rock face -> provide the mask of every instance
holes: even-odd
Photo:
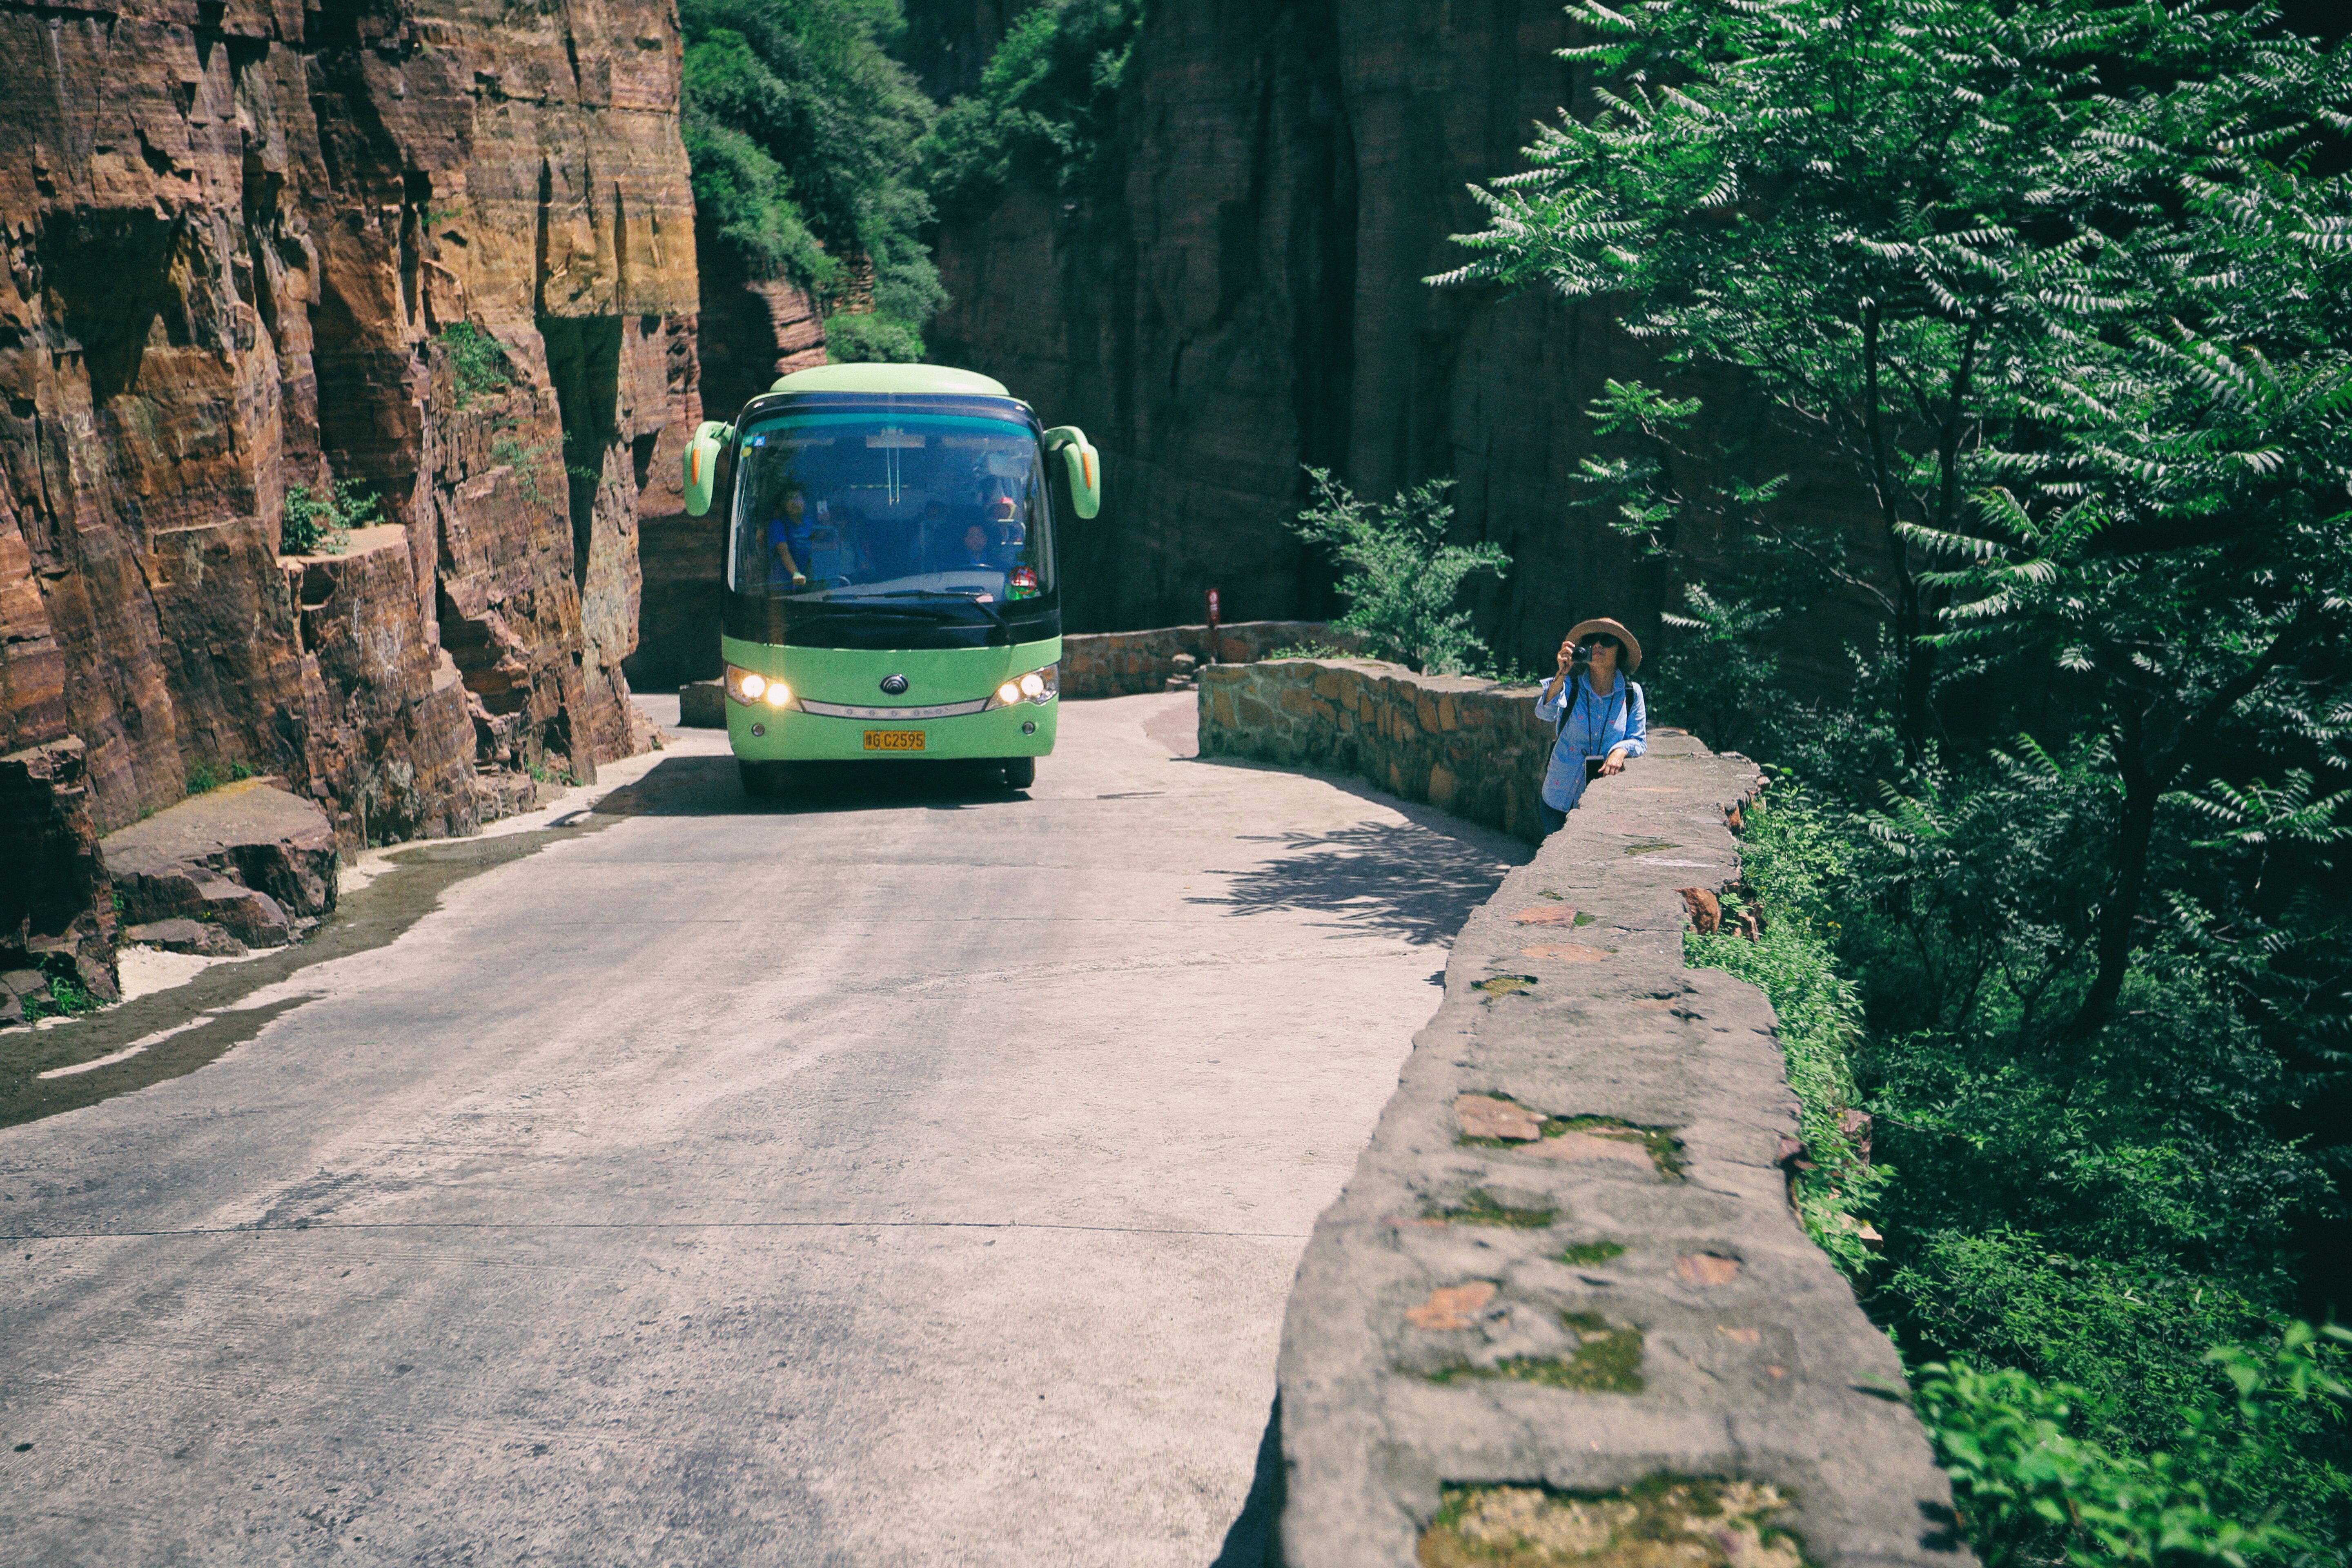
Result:
[[[719,628],[723,607],[724,523],[717,510],[699,519],[684,513],[678,469],[673,462],[659,474],[669,503],[663,509],[646,507],[639,543],[643,582],[638,648],[624,666],[629,679],[644,689],[668,689],[719,674]],[[731,421],[742,405],[785,374],[827,363],[822,319],[811,296],[786,281],[747,277],[730,248],[705,235],[701,257],[698,350],[704,405],[711,418]]]
[[[1219,586],[1234,619],[1328,615],[1328,569],[1281,526],[1306,497],[1301,464],[1326,466],[1370,496],[1434,475],[1456,477],[1457,537],[1499,542],[1516,560],[1508,582],[1471,599],[1496,651],[1543,666],[1564,629],[1583,615],[1615,614],[1647,638],[1655,629],[1662,580],[1591,511],[1579,511],[1578,461],[1596,449],[1584,410],[1609,378],[1645,377],[1707,394],[1724,442],[1762,434],[1755,409],[1728,386],[1666,381],[1650,354],[1587,310],[1546,296],[1430,289],[1422,279],[1465,259],[1446,237],[1482,226],[1464,185],[1517,169],[1533,125],[1590,90],[1553,52],[1571,40],[1558,5],[1506,0],[1434,7],[1389,0],[1305,0],[1265,6],[1155,5],[1139,35],[1099,187],[1072,203],[1018,185],[992,213],[949,226],[937,256],[952,302],[928,331],[934,357],[1000,377],[1052,421],[1080,423],[1105,452],[1105,512],[1066,541],[1073,630],[1105,630],[1191,619],[1203,587]],[[964,83],[975,38],[995,41],[999,7],[983,0],[911,0],[908,11],[935,89]],[[1839,477],[1800,468],[1789,504],[1853,516],[1853,499]]]
[[[696,249],[677,104],[680,39],[669,0],[578,0],[550,9],[467,0],[362,0],[309,10],[283,0],[125,0],[102,11],[0,6],[0,218],[14,284],[0,311],[0,756],[79,741],[87,801],[74,807],[100,834],[182,798],[192,773],[276,773],[324,809],[340,845],[467,831],[530,792],[530,775],[593,767],[637,747],[620,666],[635,639],[638,515],[678,510],[674,469],[699,407],[695,359]],[[376,499],[378,517],[341,554],[280,556],[284,507],[341,484]],[[12,868],[27,838],[12,806],[0,852]],[[461,363],[462,325],[489,342]]]
[[[190,798],[107,837],[100,846],[123,921],[131,923],[131,940],[165,942],[186,934],[175,929],[157,933],[155,925],[193,921],[216,924],[246,946],[281,946],[331,910],[337,894],[339,853],[332,828],[320,806],[264,780],[246,780]]]
[[[0,757],[0,968],[12,972],[36,971],[51,963],[69,966],[81,984],[103,999],[115,995],[112,952],[116,922],[110,898],[110,883],[89,813],[85,746],[70,736]],[[9,991],[0,987],[0,1024],[22,1018]]]

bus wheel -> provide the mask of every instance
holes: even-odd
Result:
[[[783,793],[780,771],[770,764],[738,759],[740,781],[745,794],[754,799],[774,799]]]
[[[1003,764],[1005,784],[1010,789],[1024,789],[1033,785],[1035,778],[1035,757],[1007,758]]]

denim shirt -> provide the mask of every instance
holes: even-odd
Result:
[[[1548,699],[1538,698],[1537,717],[1558,723],[1559,738],[1549,758],[1541,794],[1544,804],[1563,813],[1575,807],[1587,783],[1585,758],[1603,757],[1622,744],[1629,756],[1640,756],[1646,752],[1646,711],[1642,688],[1619,675],[1609,696],[1595,696],[1588,679],[1562,681],[1559,691]]]

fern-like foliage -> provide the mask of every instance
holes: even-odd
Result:
[[[1791,768],[1837,807],[1836,913],[1813,923],[1863,1001],[1853,1080],[1879,1121],[1872,1289],[1912,1350],[2004,1370],[1949,1378],[1939,1420],[1996,1438],[1973,1457],[1948,1440],[1980,1549],[2014,1562],[2337,1562],[2352,1537],[2352,1447],[2331,1394],[2255,1464],[2209,1442],[2167,1448],[2241,1368],[2201,1359],[2216,1342],[2292,1348],[2288,1319],[2352,1292],[2352,49],[2295,37],[2267,6],[2072,0],[1639,0],[1575,4],[1580,114],[1540,128],[1523,167],[1473,190],[1486,220],[1438,282],[1542,288],[1592,303],[1673,366],[1709,367],[1765,398],[1776,426],[1761,440],[1684,394],[1612,384],[1593,407],[1582,491],[1642,558],[1677,578],[1654,677],[1659,708]],[[1817,473],[1780,455],[1796,442],[1827,455],[1870,517],[1867,528],[1826,527]]]

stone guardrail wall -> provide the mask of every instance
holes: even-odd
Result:
[[[1167,689],[1171,677],[1189,676],[1198,667],[1220,661],[1243,667],[1255,663],[1278,648],[1298,646],[1357,647],[1356,634],[1336,631],[1325,622],[1259,621],[1225,624],[1218,627],[1218,647],[1213,660],[1209,656],[1205,624],[1115,633],[1065,635],[1059,686],[1064,698],[1086,699],[1131,695]]]
[[[1673,730],[1653,730],[1651,754],[1591,789],[1578,810],[1465,926],[1450,953],[1444,1003],[1423,1032],[1343,1194],[1317,1222],[1289,1301],[1278,1372],[1285,1490],[1279,1542],[1285,1568],[1658,1562],[1785,1568],[1969,1563],[1949,1530],[1950,1491],[1909,1408],[1897,1356],[1792,1214],[1781,1160],[1797,1149],[1798,1116],[1767,999],[1752,985],[1682,963],[1685,888],[1717,889],[1738,875],[1724,808],[1753,792],[1756,769]],[[1543,753],[1530,691],[1414,677],[1392,666],[1291,661],[1202,672],[1202,753],[1344,766],[1398,794],[1446,805],[1518,830]]]
[[[1417,676],[1400,665],[1370,659],[1286,660],[1205,667],[1200,673],[1201,755],[1229,755],[1356,774],[1402,798],[1422,802],[1534,842],[1541,838],[1539,787],[1553,731],[1532,711],[1538,689],[1468,679]]]

